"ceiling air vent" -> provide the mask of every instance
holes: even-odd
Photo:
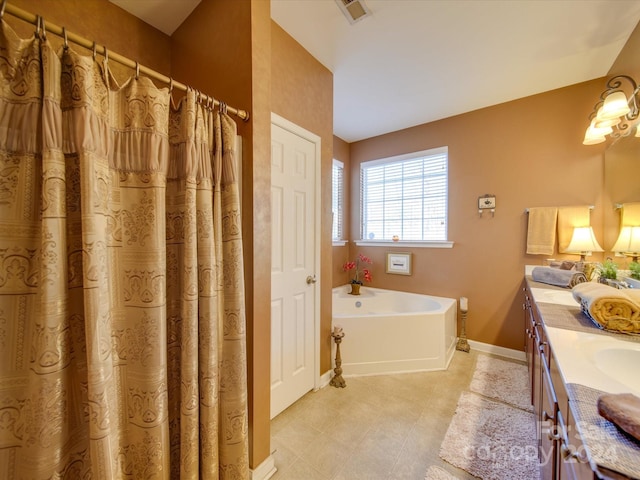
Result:
[[[365,4],[363,0],[335,0],[340,9],[351,24],[353,24],[371,15],[370,11]]]

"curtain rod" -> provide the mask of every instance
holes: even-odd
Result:
[[[64,28],[50,23],[46,23],[41,16],[32,14],[8,3],[4,0],[0,9],[0,19],[2,19],[4,13],[8,13],[22,20],[35,25],[38,29],[42,28],[45,34],[50,32],[64,38],[65,44],[69,41],[73,42],[90,50],[94,50],[109,59],[128,67],[135,69],[137,75],[141,72],[154,79],[184,91],[192,88],[169,77],[142,65],[137,62],[116,53],[108,51],[106,47],[98,45],[94,42],[68,31]],[[249,120],[249,112],[231,107],[216,99],[194,89],[200,96],[201,103],[213,102],[214,106],[221,106],[228,112],[237,116],[246,122]]]

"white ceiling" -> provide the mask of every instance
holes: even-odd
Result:
[[[202,0],[108,0],[137,17],[141,19],[168,35],[172,35],[173,33],[191,13],[200,2]]]
[[[351,26],[333,0],[271,0],[272,19],[276,22],[334,74],[334,133],[349,143],[355,141],[604,76],[608,71],[640,18],[640,0],[364,0],[373,15]],[[111,0],[168,34],[172,33],[200,0]],[[186,15],[181,18],[174,13],[168,17],[175,21],[169,26],[157,23],[156,16],[166,8],[159,3],[185,6]],[[136,5],[149,7],[137,13],[129,8]]]

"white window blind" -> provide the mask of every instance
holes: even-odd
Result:
[[[332,176],[332,211],[333,215],[332,232],[332,240],[343,240],[343,226],[344,190],[344,164],[340,161],[333,159]]]
[[[448,169],[448,147],[441,148],[390,158],[361,163],[361,199],[362,239],[367,240],[391,240],[395,237],[405,241],[447,241]]]

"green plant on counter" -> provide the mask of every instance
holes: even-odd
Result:
[[[630,277],[637,280],[640,280],[640,263],[636,262],[631,262],[629,266],[629,270],[631,271]]]
[[[614,280],[617,279],[617,275],[618,267],[614,261],[610,259],[607,259],[598,267],[598,271],[601,278]]]

